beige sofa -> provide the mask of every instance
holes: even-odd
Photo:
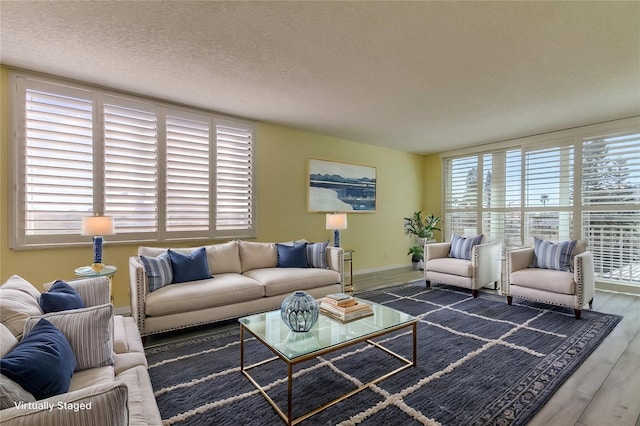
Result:
[[[157,257],[168,250],[163,248],[141,246],[138,250],[138,256],[130,257],[129,262],[132,315],[142,336],[210,323],[278,308],[286,296],[297,290],[305,291],[317,299],[328,294],[342,291],[344,280],[343,250],[338,247],[327,246],[324,254],[328,268],[311,267],[303,268],[278,267],[278,251],[275,243],[235,241],[205,246],[208,266],[213,278],[167,285],[149,292],[148,278],[139,256]],[[179,253],[190,254],[201,247],[171,249]]]
[[[5,357],[40,318],[45,318],[61,331],[69,343],[76,359],[76,369],[73,373],[68,392],[37,401],[16,383],[3,376],[0,381],[2,408],[0,412],[0,424],[5,425],[162,425],[161,417],[154,397],[141,338],[134,321],[131,317],[113,316],[113,307],[109,302],[109,283],[107,277],[84,279],[67,282],[78,292],[87,308],[43,314],[39,304],[40,292],[20,276],[13,276],[0,287],[0,356]]]

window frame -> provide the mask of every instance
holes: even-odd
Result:
[[[12,70],[9,75],[10,117],[10,139],[9,146],[11,194],[9,198],[10,249],[21,249],[71,246],[86,243],[88,237],[80,235],[81,218],[96,213],[109,215],[109,208],[105,209],[105,123],[104,106],[110,100],[117,100],[129,105],[141,105],[155,112],[157,118],[156,129],[157,137],[155,141],[156,157],[155,178],[157,187],[155,200],[157,227],[153,232],[118,232],[118,214],[113,214],[117,233],[108,237],[109,242],[155,242],[209,240],[239,238],[255,238],[257,234],[255,212],[256,201],[255,182],[256,152],[256,122],[246,119],[218,114],[213,112],[101,87],[51,76]],[[92,211],[73,211],[70,223],[77,221],[77,233],[60,233],[48,235],[27,235],[26,223],[27,175],[26,92],[33,89],[56,94],[81,94],[91,101],[93,166],[93,200]],[[208,123],[208,187],[208,229],[166,232],[167,203],[166,198],[167,131],[166,120],[168,116],[182,118],[195,117]],[[246,134],[248,179],[245,183],[243,204],[246,226],[235,229],[217,230],[216,214],[217,210],[216,187],[218,126],[235,126]]]

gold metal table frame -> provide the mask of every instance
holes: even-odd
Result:
[[[243,324],[240,322],[240,353],[241,371],[248,379],[261,393],[287,425],[295,425],[325,409],[399,372],[416,365],[417,354],[416,343],[417,318],[413,320],[374,332],[339,344],[326,347],[292,359],[286,357],[270,344]],[[366,342],[402,361],[403,365],[366,383],[331,401],[299,417],[292,419],[293,367],[297,364],[328,353],[363,342]],[[248,370],[270,363],[279,359],[283,360],[287,365],[287,386],[288,390],[287,407],[287,413],[283,411],[267,393],[261,385],[250,375]],[[412,328],[412,359],[410,360],[394,352],[371,339],[395,332],[405,328]],[[245,330],[272,351],[277,356],[246,366],[244,364],[244,336]]]

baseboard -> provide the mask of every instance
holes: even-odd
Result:
[[[640,286],[636,286],[625,284],[601,281],[596,281],[595,286],[597,290],[609,291],[613,292],[622,293],[635,296],[640,296]]]
[[[411,264],[409,262],[408,264],[404,264],[388,265],[381,267],[365,269],[354,270],[353,273],[354,276],[365,274],[372,273],[380,272],[389,270],[405,268],[410,268]]]

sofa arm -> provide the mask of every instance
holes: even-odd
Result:
[[[326,249],[327,266],[328,264],[329,269],[336,271],[340,274],[340,284],[343,289],[344,287],[344,250],[340,247],[328,246]]]
[[[129,259],[129,283],[130,287],[129,292],[131,308],[131,315],[134,319],[141,335],[144,335],[146,311],[146,299],[147,289],[146,276],[143,265],[139,261],[137,257],[131,256]]]
[[[424,250],[425,256],[425,262],[433,259],[440,258],[444,258],[448,257],[450,251],[451,243],[449,242],[444,242],[442,243],[433,243],[425,244]]]
[[[70,286],[75,289],[80,296],[87,307],[97,306],[111,303],[110,299],[109,278],[102,276],[103,277],[88,278],[66,281]]]
[[[534,258],[534,249],[530,247],[521,249],[513,250],[507,252],[507,271],[509,276],[513,272],[524,269],[528,268],[533,262]]]
[[[496,242],[494,243],[481,244],[473,246],[471,258],[472,258],[474,267],[476,268],[475,278],[477,282],[475,283],[480,287],[490,283],[501,283],[502,249],[502,242]]]
[[[595,281],[594,272],[593,255],[590,251],[586,251],[579,254],[574,257],[574,280],[576,284],[576,294],[578,298],[578,305],[575,309],[581,309],[586,304],[593,300],[595,293]]]
[[[120,426],[129,424],[128,403],[128,389],[125,383],[114,382],[98,385],[58,395],[38,401],[37,406],[26,405],[8,408],[0,411],[0,424],[7,426],[56,425],[84,426],[91,425]]]

